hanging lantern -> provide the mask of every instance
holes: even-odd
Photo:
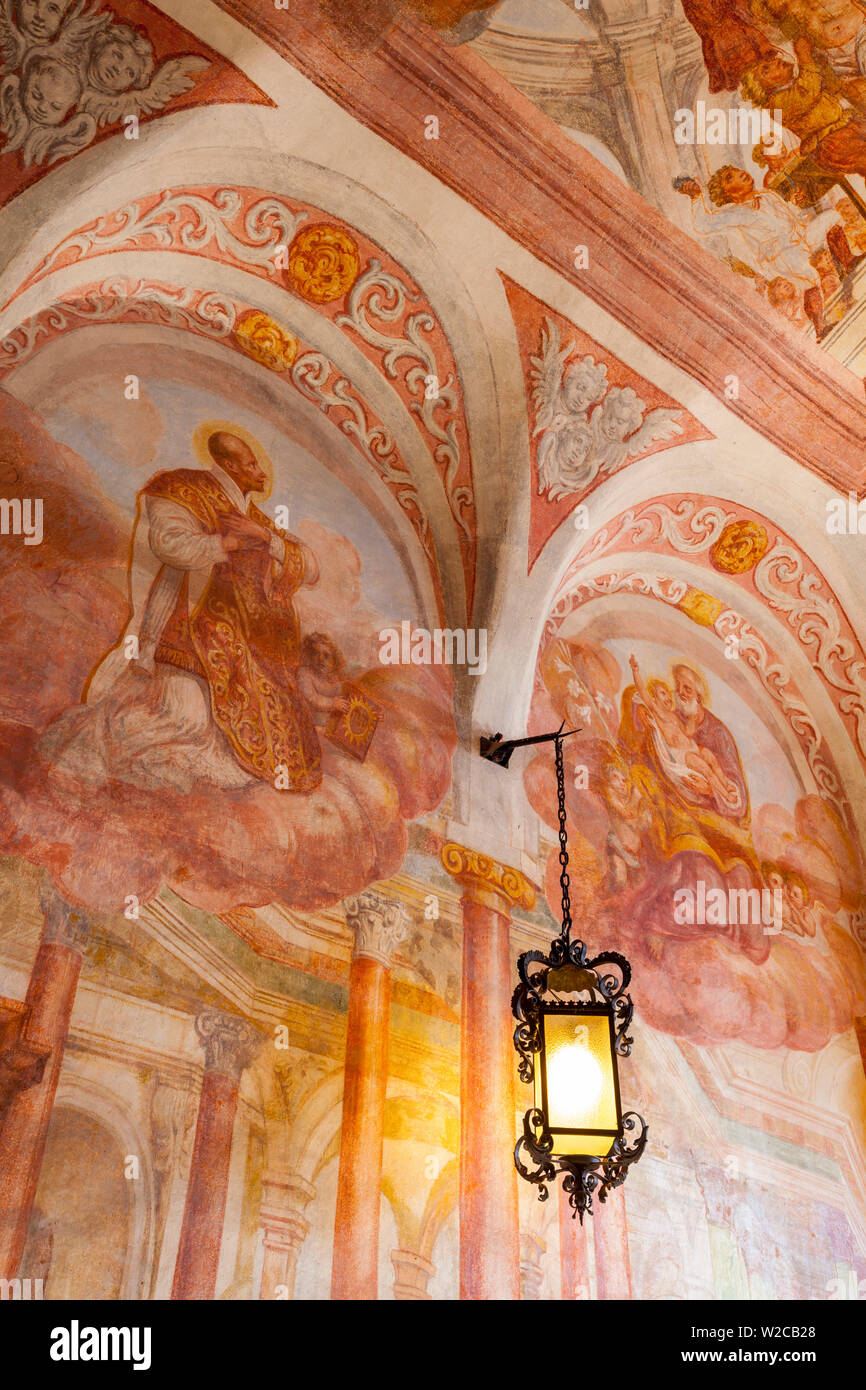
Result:
[[[512,1011],[518,1023],[514,1034],[521,1080],[534,1086],[534,1104],[524,1115],[523,1134],[515,1148],[515,1164],[521,1176],[539,1187],[539,1200],[546,1200],[559,1172],[575,1216],[591,1213],[594,1192],[603,1203],[609,1191],[624,1182],[629,1166],[643,1154],[649,1128],[635,1112],[622,1113],[617,1059],[630,1056],[632,1039],[628,1034],[634,1008],[627,991],[631,977],[630,963],[620,954],[609,950],[589,959],[585,943],[572,937],[564,778],[562,725],[555,734],[503,743],[497,738],[482,740],[482,754],[505,768],[515,746],[553,740],[557,776],[563,928],[546,955],[536,949],[523,953],[518,961],[519,983],[513,996]]]

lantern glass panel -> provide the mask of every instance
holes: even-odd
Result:
[[[553,1153],[607,1155],[619,1130],[620,1121],[610,1016],[605,1012],[594,1014],[568,1012],[561,1014],[545,1013],[543,1017],[544,1049],[536,1069],[538,1106],[546,1103],[548,1123],[554,1142]],[[546,1097],[539,1093],[543,1074],[546,1081]],[[584,1131],[608,1131],[587,1136]]]

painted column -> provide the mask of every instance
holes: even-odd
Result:
[[[517,1177],[513,1156],[516,1138],[514,1085],[516,1061],[512,1040],[511,998],[516,979],[516,960],[510,944],[511,910],[515,903],[529,910],[535,905],[535,890],[521,872],[451,842],[442,849],[442,863],[463,887],[463,976],[461,1029],[460,1133],[460,1188],[461,1298],[469,1300],[518,1300],[520,1296],[520,1266]]]
[[[188,1188],[171,1296],[173,1300],[208,1300],[214,1297],[227,1195],[234,1123],[241,1073],[253,1058],[260,1036],[244,1019],[208,1008],[196,1017],[195,1029],[205,1051],[205,1071],[202,1084]]]
[[[376,1300],[378,1296],[378,1245],[384,1114],[388,1069],[391,955],[397,944],[406,936],[409,924],[404,907],[378,891],[368,890],[345,902],[346,919],[355,936],[350,976],[341,1136],[331,1293],[334,1300]]]
[[[264,1254],[259,1298],[263,1300],[281,1299],[289,1300],[293,1299],[295,1276],[299,1254],[311,1224],[303,1214],[305,1208],[315,1196],[315,1188],[295,1173],[286,1179],[264,1178],[260,1222],[264,1239]]]
[[[593,1226],[598,1299],[623,1300],[633,1298],[624,1189],[620,1186],[612,1190],[604,1203],[594,1199]]]
[[[15,1278],[23,1251],[41,1168],[83,956],[91,928],[84,913],[71,907],[49,884],[40,894],[45,923],[24,1003],[23,1021],[17,1044],[29,1057],[39,1057],[36,1073],[29,1072],[26,1088],[10,1088],[9,1100],[0,1119],[0,1278]]]
[[[547,1248],[543,1240],[531,1233],[520,1233],[520,1262],[521,1300],[539,1301],[544,1278],[544,1272],[540,1262]]]
[[[194,1090],[182,1088],[157,1075],[153,1082],[150,1095],[150,1124],[155,1193],[153,1221],[154,1231],[154,1255],[149,1297],[153,1299],[167,1299],[170,1295],[175,1258],[178,1221],[172,1230],[171,1214],[179,1209],[182,1215],[192,1154],[193,1134],[197,1111],[198,1096]]]
[[[574,1214],[560,1183],[558,1188],[560,1249],[561,1283],[561,1298],[568,1301],[579,1300],[589,1300],[591,1296],[589,1272],[589,1224],[594,1219],[586,1215],[582,1225],[579,1218]]]
[[[429,1261],[417,1253],[405,1250],[394,1250],[390,1256],[395,1270],[394,1290],[395,1301],[431,1301],[431,1296],[427,1290],[428,1281],[436,1273],[436,1267]]]

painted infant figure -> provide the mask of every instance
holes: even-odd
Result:
[[[608,810],[610,826],[605,849],[607,868],[607,890],[615,893],[626,887],[629,881],[639,880],[643,873],[642,850],[642,832],[650,827],[652,819],[652,808],[644,791],[632,781],[624,767],[614,760],[606,766],[603,793]]]
[[[146,36],[127,25],[114,24],[95,37],[92,44],[87,74],[88,86],[95,91],[111,96],[145,88],[153,76],[155,65],[154,49]]]
[[[305,636],[301,642],[300,661],[297,678],[299,687],[308,705],[315,725],[322,728],[332,713],[344,714],[348,712],[350,705],[348,700],[339,694],[345,675],[345,663],[341,653],[335,644],[326,634],[315,632]]]
[[[26,60],[22,72],[20,93],[21,107],[30,121],[39,126],[57,126],[62,124],[78,100],[82,90],[80,78],[72,68],[47,52],[36,51]]]
[[[72,4],[72,0],[17,0],[14,13],[18,28],[23,36],[32,43],[45,44],[50,43],[57,35],[65,17]]]
[[[684,730],[676,713],[673,695],[665,681],[651,680],[647,686],[641,677],[637,660],[632,654],[630,664],[637,692],[652,724],[670,754],[671,769],[697,791],[714,790],[726,804],[736,797],[736,788],[725,775],[715,755],[709,749],[701,748]]]

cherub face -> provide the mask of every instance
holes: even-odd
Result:
[[[90,64],[89,77],[93,84],[106,93],[120,94],[129,90],[139,82],[144,72],[144,60],[124,38],[114,38],[96,52]]]
[[[36,124],[47,126],[61,125],[80,96],[80,84],[75,74],[62,64],[49,57],[28,72],[22,84],[21,97],[22,106],[29,119]]]
[[[566,374],[562,388],[564,401],[569,411],[577,413],[585,412],[593,403],[600,399],[606,388],[606,367],[602,366],[596,367],[589,359],[571,367]]]
[[[787,886],[788,895],[796,907],[801,907],[806,904],[808,896],[801,884],[794,882],[789,882]]]
[[[609,438],[621,441],[638,429],[641,424],[644,406],[630,387],[617,391],[611,391],[604,403],[601,425],[604,435]]]
[[[47,43],[55,37],[59,30],[65,14],[72,0],[17,0],[17,20],[19,29],[33,41],[39,43]]]
[[[336,677],[339,670],[339,652],[329,640],[320,639],[311,641],[308,648],[308,658],[310,667],[324,677]]]

